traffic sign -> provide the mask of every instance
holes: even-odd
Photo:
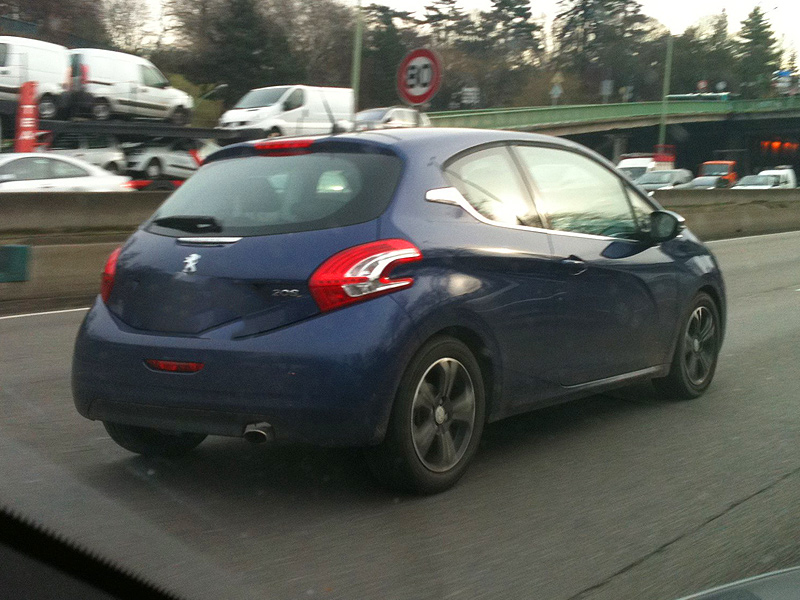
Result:
[[[423,104],[431,99],[438,90],[441,82],[441,64],[436,54],[431,50],[423,48],[411,51],[402,61],[397,73],[397,89],[400,96],[406,103],[414,105]]]

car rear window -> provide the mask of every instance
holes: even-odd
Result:
[[[326,229],[361,223],[375,219],[385,211],[395,191],[402,169],[402,160],[392,154],[336,151],[287,156],[254,156],[216,161],[203,167],[172,194],[145,225],[146,230],[162,235],[185,236],[186,232],[153,223],[168,217],[201,216],[216,221],[212,236],[256,236]]]

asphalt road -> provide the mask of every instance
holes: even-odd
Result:
[[[729,327],[715,382],[703,399],[682,403],[657,402],[647,387],[591,398],[490,425],[473,468],[455,489],[432,498],[394,496],[372,485],[357,451],[252,446],[241,440],[209,439],[187,458],[175,461],[142,459],[115,446],[99,424],[81,419],[72,408],[69,385],[70,350],[82,311],[0,320],[0,501],[12,502],[91,546],[174,589],[199,597],[382,599],[505,598],[568,599],[671,599],[729,581],[800,562],[800,232],[712,243],[729,286]]]

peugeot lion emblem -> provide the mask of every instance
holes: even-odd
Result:
[[[193,273],[197,271],[197,263],[201,257],[201,255],[194,253],[188,256],[183,260],[184,264],[183,273]]]

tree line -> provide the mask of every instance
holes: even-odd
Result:
[[[658,100],[661,94],[668,29],[644,13],[638,0],[560,0],[558,12],[549,22],[533,12],[536,3],[528,0],[493,0],[488,11],[466,11],[458,0],[431,0],[420,15],[374,3],[362,9],[364,38],[359,107],[396,104],[395,72],[404,54],[415,47],[435,47],[446,66],[443,86],[429,109],[543,105],[551,103],[550,92],[555,80],[563,90],[562,103],[584,103]],[[232,103],[250,88],[289,83],[348,86],[356,17],[354,6],[337,0],[163,0],[157,9],[147,0],[0,0],[4,15],[41,24],[39,37],[60,43],[65,32],[91,40],[97,45],[146,55],[166,72],[179,73],[205,89],[226,82],[225,100]],[[707,18],[675,36],[671,89],[673,93],[693,93],[699,81],[708,81],[709,91],[724,90],[752,98],[772,94],[772,74],[780,68],[795,69],[796,54],[782,50],[763,10],[757,4],[733,34],[726,12]],[[607,98],[600,97],[602,81],[614,82],[606,85]]]

